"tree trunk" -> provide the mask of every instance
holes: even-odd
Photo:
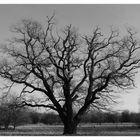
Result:
[[[5,130],[9,130],[8,129],[9,124],[5,124]]]
[[[16,127],[16,125],[15,121],[13,125],[14,131]]]
[[[76,135],[77,131],[77,123],[73,122],[71,123],[68,122],[64,123],[64,130],[63,134],[66,135]]]

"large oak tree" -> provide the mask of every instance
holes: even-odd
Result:
[[[5,57],[0,65],[0,76],[14,83],[19,84],[24,86],[21,94],[33,93],[36,92],[39,98],[43,92],[44,96],[44,102],[40,101],[36,102],[29,100],[24,100],[21,104],[33,107],[43,107],[51,109],[58,113],[64,125],[64,134],[76,134],[77,126],[79,123],[83,114],[91,107],[103,107],[104,103],[111,99],[111,94],[115,93],[114,91],[121,89],[125,89],[134,86],[134,78],[136,71],[139,67],[140,58],[138,54],[139,52],[139,48],[137,40],[135,37],[135,33],[130,29],[127,30],[126,36],[122,37],[117,31],[111,30],[109,36],[103,36],[99,28],[98,27],[93,31],[91,35],[87,35],[81,36],[75,28],[71,26],[67,26],[59,32],[55,32],[54,17],[47,18],[47,23],[46,28],[37,21],[24,19],[20,24],[13,26],[12,31],[17,35],[10,42],[2,48]]]

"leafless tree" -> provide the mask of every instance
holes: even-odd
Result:
[[[76,134],[77,126],[81,120],[81,116],[91,107],[99,107],[104,108],[104,104],[100,104],[106,102],[110,99],[112,94],[119,89],[127,89],[134,86],[134,78],[136,71],[139,67],[139,63],[140,59],[138,55],[139,49],[138,43],[134,32],[130,29],[127,30],[127,34],[125,37],[121,37],[117,31],[111,30],[110,36],[103,36],[99,28],[96,28],[91,35],[81,37],[77,30],[71,26],[67,26],[59,33],[54,30],[54,16],[47,18],[47,27],[43,27],[40,23],[32,20],[22,20],[20,24],[14,26],[12,31],[16,33],[16,37],[12,39],[8,45],[3,46],[3,54],[7,57],[0,63],[0,76],[12,82],[12,83],[24,85],[24,87],[21,94],[31,94],[35,92],[40,96],[44,93],[44,100],[39,100],[36,102],[27,98],[21,104],[33,107],[45,107],[57,111],[64,125],[64,134]]]
[[[19,116],[18,116],[21,111],[22,108],[18,107],[19,104],[21,100],[14,95],[8,94],[8,95],[3,97],[2,99],[1,97],[0,104],[0,121],[1,125],[2,125],[6,128],[4,129],[8,129],[9,125],[13,125],[14,129],[15,129]]]

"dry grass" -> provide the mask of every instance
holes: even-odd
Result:
[[[140,129],[135,125],[131,123],[125,124],[111,124],[107,123],[109,124],[80,124],[82,125],[78,126],[78,130],[77,135],[98,136],[137,136],[135,135],[140,136]],[[35,125],[29,125],[19,126],[15,129],[17,130],[11,130],[3,131],[5,130],[0,130],[0,135],[3,136],[47,136],[62,135],[63,129],[63,125],[48,125],[39,124]]]

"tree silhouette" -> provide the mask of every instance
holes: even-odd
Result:
[[[15,95],[9,94],[5,97],[1,98],[0,103],[0,121],[1,125],[4,125],[5,129],[8,129],[9,125],[12,124],[14,128],[14,130],[16,126],[19,119],[20,111],[21,113],[23,109],[18,107],[19,102],[20,104],[20,99],[17,99],[17,97]]]
[[[31,94],[35,92],[38,94],[38,98],[43,92],[45,100],[36,102],[28,99],[23,101],[22,104],[33,107],[45,107],[57,111],[64,125],[64,134],[76,134],[77,126],[80,122],[82,116],[90,107],[105,108],[105,103],[112,99],[110,94],[119,89],[127,89],[130,87],[134,86],[134,78],[136,71],[139,67],[139,63],[140,59],[138,55],[139,48],[135,34],[131,29],[127,29],[127,36],[121,37],[117,31],[111,30],[110,36],[103,36],[99,28],[96,28],[91,35],[81,36],[75,28],[71,26],[66,26],[61,32],[55,32],[54,20],[54,16],[47,18],[47,26],[43,27],[38,21],[23,19],[20,24],[13,26],[12,31],[16,33],[16,37],[12,39],[8,45],[4,45],[2,49],[6,58],[4,58],[0,65],[0,76],[14,83],[24,85],[21,95],[27,93]]]

